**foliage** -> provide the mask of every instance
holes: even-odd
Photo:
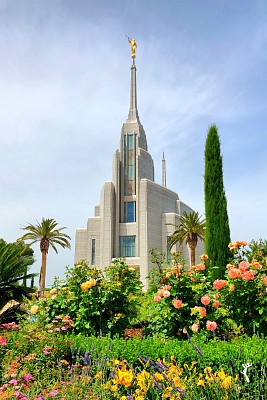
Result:
[[[207,277],[206,265],[203,263],[198,264],[187,269],[185,267],[176,253],[172,253],[172,260],[173,266],[165,268],[162,272],[154,276],[153,287],[154,291],[154,300],[155,304],[150,323],[148,327],[148,331],[154,334],[159,334],[167,336],[172,336],[176,335],[181,336],[184,331],[195,325],[197,330],[204,328],[207,318],[207,310],[201,303],[201,297],[213,288]],[[211,308],[209,315],[210,319],[214,319],[215,308]]]
[[[245,257],[248,253],[245,247],[247,243],[243,241],[238,241],[228,245],[233,253],[233,258],[227,266],[225,276],[227,284],[220,292],[221,302],[228,308],[231,318],[239,328],[241,332],[251,335],[256,332],[259,334],[266,333],[267,325],[267,317],[266,313],[267,301],[267,275],[266,258],[262,258],[262,254],[254,255],[258,258],[252,258],[251,262],[248,262]]]
[[[208,132],[205,149],[205,164],[204,185],[205,207],[206,226],[205,241],[205,248],[210,260],[211,265],[219,267],[213,270],[212,280],[224,278],[224,268],[231,256],[227,247],[230,241],[230,232],[227,208],[227,203],[223,181],[222,158],[220,150],[220,142],[217,127],[212,124]]]
[[[249,335],[256,333],[261,334],[266,332],[267,326],[267,316],[265,311],[267,304],[267,275],[266,258],[263,265],[255,257],[250,264],[245,258],[246,252],[245,248],[246,242],[229,243],[229,247],[233,253],[232,263],[226,266],[224,279],[212,280],[213,270],[209,265],[207,254],[200,255],[203,262],[186,270],[182,264],[173,260],[173,266],[165,269],[157,275],[157,282],[154,278],[153,284],[155,305],[148,328],[151,333],[162,334],[166,336],[181,335],[183,331],[198,332],[206,337],[217,334],[223,337],[245,333]]]
[[[2,400],[13,398],[24,400],[73,399],[136,399],[140,400],[149,399],[219,399],[252,398],[258,400],[262,399],[266,392],[266,374],[265,370],[267,353],[266,339],[256,337],[250,338],[244,337],[228,342],[212,340],[207,343],[194,336],[193,341],[202,351],[203,356],[195,351],[192,343],[175,339],[151,338],[126,340],[117,338],[76,336],[65,331],[58,331],[42,329],[35,323],[28,323],[22,325],[14,324],[6,324],[0,327],[0,354],[2,362],[2,368],[0,372],[0,396]],[[247,371],[248,383],[242,373],[247,362],[253,364]]]
[[[130,320],[136,317],[139,299],[141,296],[141,283],[134,268],[129,268],[122,259],[118,259],[113,262],[113,265],[105,269],[105,276],[100,269],[89,267],[86,261],[82,261],[71,268],[67,267],[66,281],[61,281],[56,277],[54,284],[47,299],[43,299],[40,303],[40,309],[36,316],[45,322],[50,322],[57,316],[62,315],[70,317],[74,324],[75,332],[90,335],[102,333],[114,335],[116,333],[122,334],[125,328],[130,325]]]
[[[32,253],[25,253],[25,245],[22,243],[7,243],[2,239],[0,239],[0,310],[10,301],[22,302],[24,297],[29,297],[34,290],[32,288],[25,286],[25,281],[35,276],[35,274],[29,274],[28,271],[29,267],[33,264],[34,260]]]
[[[53,219],[46,219],[42,218],[41,224],[38,220],[36,225],[30,224],[22,228],[22,230],[27,231],[18,241],[30,241],[30,245],[39,242],[42,255],[42,262],[40,274],[40,283],[39,285],[41,290],[45,288],[46,270],[46,258],[50,245],[54,251],[58,253],[56,245],[59,245],[64,248],[70,248],[70,238],[67,234],[60,232],[65,229],[65,227],[57,228],[58,223]]]
[[[192,212],[189,213],[185,212],[183,214],[179,219],[180,221],[180,225],[175,227],[177,228],[169,238],[170,249],[174,244],[179,243],[181,246],[184,241],[189,246],[190,250],[190,262],[191,266],[195,264],[195,252],[197,245],[198,239],[204,240],[205,230],[205,220],[201,220],[201,217],[198,212]]]
[[[265,264],[267,260],[267,240],[263,239],[258,239],[260,240],[253,240],[248,244],[248,248],[246,250],[245,255],[249,262],[252,262],[253,259],[257,259],[261,264]]]

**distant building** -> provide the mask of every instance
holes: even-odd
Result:
[[[119,149],[114,153],[112,173],[112,181],[105,182],[100,197],[100,204],[95,206],[94,216],[87,219],[87,228],[77,229],[76,233],[75,256],[75,262],[85,259],[92,265],[103,269],[111,264],[112,258],[125,257],[128,265],[139,270],[141,279],[146,290],[147,286],[146,277],[153,266],[150,261],[149,249],[155,248],[159,251],[169,253],[167,240],[174,230],[174,226],[168,224],[179,224],[179,218],[184,211],[189,212],[194,211],[179,199],[178,194],[166,188],[166,170],[164,153],[162,163],[162,185],[154,183],[154,166],[152,158],[148,151],[145,131],[139,119],[137,107],[136,69],[134,60],[131,69],[130,107],[128,117],[122,128]],[[172,251],[182,251],[184,258],[189,262],[189,254],[186,244],[182,246],[173,246]],[[197,250],[197,256],[203,251],[203,243],[199,243]]]

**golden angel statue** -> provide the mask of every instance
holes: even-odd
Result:
[[[130,44],[131,45],[132,55],[131,55],[134,60],[136,56],[136,51],[137,45],[135,39],[131,39],[127,36],[125,35],[128,39],[128,41]]]

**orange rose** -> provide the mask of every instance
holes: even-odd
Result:
[[[173,306],[178,309],[182,307],[182,300],[174,299],[172,302]]]
[[[205,295],[201,297],[201,303],[204,305],[208,305],[210,302],[211,301],[209,296]]]
[[[249,280],[253,280],[254,278],[254,270],[247,270],[249,271],[245,271],[242,276],[243,279],[248,281]]]
[[[227,280],[222,280],[216,279],[213,283],[213,287],[218,290],[219,290],[224,287],[225,287],[227,282],[225,281]]]
[[[211,331],[214,331],[217,327],[217,323],[214,321],[210,321],[208,320],[206,324],[207,329]]]
[[[194,333],[197,333],[199,328],[199,325],[195,323],[194,323],[191,328]]]
[[[212,307],[216,309],[220,306],[220,302],[217,300],[213,302]]]

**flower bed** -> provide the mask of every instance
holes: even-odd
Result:
[[[0,399],[42,400],[47,399],[130,399],[209,399],[213,398],[220,399],[246,398],[261,399],[267,388],[265,371],[267,356],[267,340],[256,336],[251,338],[243,337],[227,342],[220,341],[216,339],[206,342],[195,335],[184,340],[156,337],[125,339],[105,337],[87,337],[80,335],[74,335],[67,331],[44,330],[39,325],[29,323],[21,327],[15,324],[7,324],[1,328],[1,348],[2,361],[0,381]],[[251,365],[246,371],[246,375],[243,374],[246,364]]]
[[[67,270],[66,281],[60,281],[57,277],[49,294],[41,300],[32,300],[28,305],[28,318],[21,323],[1,324],[0,329],[0,400],[10,399],[31,400],[118,399],[122,400],[187,399],[264,399],[267,391],[266,375],[267,341],[263,336],[267,327],[267,282],[266,257],[259,253],[259,258],[246,256],[243,241],[230,244],[234,257],[225,270],[225,279],[210,280],[210,266],[206,255],[202,255],[201,263],[187,270],[174,253],[173,265],[152,272],[150,289],[146,295],[141,292],[141,285],[135,270],[127,267],[123,260],[117,260],[104,273],[82,262]],[[135,326],[139,326],[137,335],[133,334]]]

